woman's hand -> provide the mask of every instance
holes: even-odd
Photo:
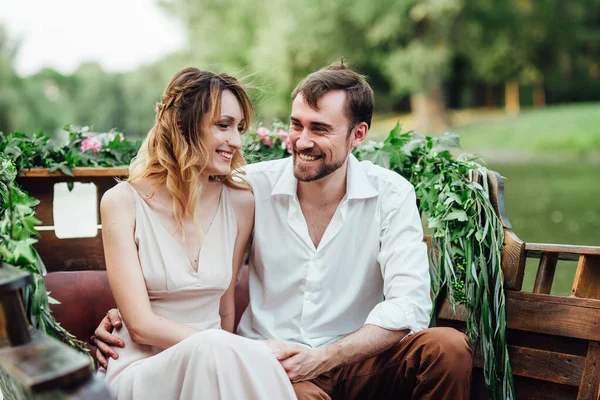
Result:
[[[118,359],[119,355],[111,346],[123,348],[125,345],[123,341],[112,334],[114,327],[118,329],[123,325],[117,309],[111,309],[97,327],[90,339],[97,347],[95,355],[98,362],[106,369],[108,365],[108,358]]]

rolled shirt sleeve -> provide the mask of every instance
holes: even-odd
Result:
[[[369,314],[365,324],[373,324],[389,330],[402,330],[406,329],[415,332],[428,328],[432,306],[430,294],[430,278],[426,244],[423,241],[423,234],[419,212],[416,205],[416,196],[412,187],[407,191],[391,191],[382,203],[382,219],[380,237],[380,250],[377,258],[380,266],[383,279],[383,301],[375,306]]]

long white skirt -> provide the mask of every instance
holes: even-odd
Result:
[[[267,345],[259,341],[252,340],[217,329],[211,329],[192,335],[181,342],[155,355],[136,362],[126,367],[110,385],[118,400],[182,399],[215,400],[229,400],[296,399],[292,386],[283,368],[273,355]]]

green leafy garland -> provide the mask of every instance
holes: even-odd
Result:
[[[478,159],[470,155],[452,156],[451,149],[459,147],[458,135],[448,134],[438,137],[425,137],[413,132],[403,133],[398,124],[383,143],[370,142],[356,149],[354,153],[359,159],[366,160],[395,171],[410,181],[415,188],[420,210],[428,218],[428,226],[433,230],[430,260],[430,267],[434,305],[438,305],[445,292],[452,307],[464,303],[467,310],[466,330],[473,347],[479,342],[484,361],[484,376],[493,399],[514,399],[514,387],[507,349],[505,305],[501,264],[501,253],[503,242],[503,228],[490,202],[487,181],[487,170]],[[6,168],[3,160],[2,175],[6,169],[12,178],[24,168],[45,167],[71,175],[70,167],[97,166],[109,167],[128,164],[136,153],[141,141],[131,142],[122,139],[122,134],[116,133],[98,149],[90,150],[83,146],[87,131],[66,126],[69,136],[69,143],[63,146],[51,146],[48,137],[41,132],[31,137],[18,133],[5,136],[0,133],[0,150],[12,159],[17,169]],[[35,233],[32,207],[37,204],[35,199],[24,200],[21,195],[21,202],[26,202],[26,219],[23,223],[28,233],[18,249],[14,246],[4,249],[6,255],[26,260],[24,268],[33,273],[38,284],[28,295],[30,318],[51,333],[68,341],[73,340],[49,314],[42,278],[43,264],[31,246],[35,241],[32,237]],[[284,123],[273,123],[273,129],[258,127],[244,135],[244,151],[249,163],[286,157],[289,153],[289,140]],[[6,230],[5,214],[2,218],[2,235]],[[481,184],[474,179],[477,173],[483,178]],[[432,313],[432,325],[435,325],[436,309]],[[21,257],[24,250],[28,257]]]
[[[40,132],[30,135],[17,132],[6,135],[0,132],[0,261],[32,273],[33,283],[22,291],[24,306],[30,323],[35,327],[85,353],[89,352],[84,342],[78,340],[58,323],[51,314],[49,305],[59,303],[46,292],[43,276],[47,273],[43,262],[33,246],[37,241],[38,233],[34,227],[41,222],[35,216],[34,207],[40,202],[20,189],[16,183],[16,176],[27,168],[49,168],[49,172],[59,171],[68,176],[73,176],[71,169],[77,167],[109,167],[121,165],[128,165],[141,145],[141,140],[131,141],[125,139],[121,133],[115,131],[93,135],[88,128],[74,128],[67,124],[64,128],[68,133],[68,143],[61,145],[55,145],[48,136]]]
[[[473,347],[479,341],[484,360],[484,376],[493,399],[514,399],[514,387],[506,340],[506,321],[501,254],[504,238],[502,225],[491,204],[487,182],[487,170],[475,157],[465,154],[455,159],[449,150],[460,147],[458,135],[448,134],[438,137],[425,137],[413,132],[402,133],[399,124],[390,133],[384,143],[371,142],[355,150],[357,157],[396,171],[410,181],[415,188],[420,210],[428,218],[428,227],[433,230],[430,260],[430,268],[435,305],[439,304],[442,295],[446,292],[453,311],[457,304],[464,303],[467,310],[466,331]],[[481,185],[474,178],[476,172],[483,177]],[[432,313],[432,325],[435,325],[436,309]]]
[[[49,172],[59,171],[68,176],[72,176],[71,169],[77,167],[109,167],[127,165],[136,154],[141,144],[140,138],[134,141],[127,140],[122,133],[113,130],[107,133],[95,134],[89,132],[89,127],[77,128],[70,125],[65,125],[64,130],[68,132],[68,143],[61,145],[57,145],[52,142],[50,137],[46,135],[41,131],[32,135],[17,132],[6,135],[0,132],[0,152],[12,160],[19,173],[25,169],[32,168],[49,168]],[[86,149],[86,145],[89,141],[91,145]]]
[[[33,326],[85,353],[89,352],[84,343],[78,340],[58,323],[51,314],[49,304],[57,304],[58,302],[50,297],[45,287],[43,276],[46,271],[43,263],[33,245],[37,242],[38,233],[35,229],[35,225],[41,222],[35,218],[34,207],[40,202],[22,191],[15,182],[17,171],[11,159],[0,154],[0,265],[8,264],[29,272],[33,278],[33,283],[25,288],[22,293],[24,307],[30,322]]]

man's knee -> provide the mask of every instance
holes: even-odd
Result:
[[[296,396],[298,400],[331,400],[330,396],[324,391],[315,384],[309,381],[305,381],[301,382],[295,383],[294,382],[293,387]]]
[[[467,336],[461,332],[452,328],[440,327],[442,328],[430,328],[422,332],[421,344],[425,355],[434,363],[451,368],[455,368],[463,365],[464,369],[471,370],[472,366],[472,353]]]

